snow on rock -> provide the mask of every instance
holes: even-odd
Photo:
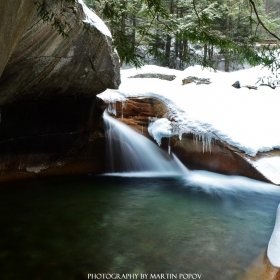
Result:
[[[97,29],[103,34],[111,38],[112,36],[110,31],[103,21],[92,11],[89,9],[83,1],[84,0],[77,0],[77,2],[81,4],[86,18],[86,19],[82,21],[84,22],[94,26]]]
[[[262,76],[270,75],[269,71],[258,66],[253,68],[228,73],[204,69],[200,66],[192,66],[182,71],[151,65],[147,65],[140,69],[125,69],[121,71],[122,83],[118,90],[108,90],[98,96],[105,100],[117,100],[121,98],[138,97],[154,97],[159,99],[167,104],[169,111],[169,118],[173,120],[180,133],[184,133],[191,132],[197,135],[203,135],[204,138],[211,142],[211,138],[217,138],[229,144],[242,150],[249,155],[253,156],[262,151],[268,151],[274,148],[280,148],[280,133],[279,126],[280,112],[279,108],[280,100],[280,88],[278,87],[274,90],[269,87],[261,86],[256,90],[251,90],[245,87],[247,85],[255,86]],[[175,75],[176,79],[172,81],[167,81],[154,78],[141,78],[129,79],[128,77],[145,73],[157,73],[171,75]],[[189,76],[195,76],[199,78],[209,78],[212,83],[208,85],[197,85],[193,83],[186,85],[182,85],[182,80]],[[162,125],[162,137],[168,136],[170,129]],[[236,81],[240,82],[241,88],[237,89],[231,86]],[[160,134],[157,132],[157,141],[160,142],[159,138]]]
[[[152,120],[148,128],[149,134],[155,139],[159,146],[161,145],[161,139],[164,137],[168,137],[168,138],[174,135],[174,133],[172,133],[172,129],[171,122],[167,119],[163,118],[159,118],[161,119]]]
[[[276,220],[274,229],[268,245],[267,254],[268,258],[272,265],[276,267],[280,267],[280,204],[279,204],[276,215]]]
[[[268,179],[275,184],[280,184],[280,157],[265,157],[255,161],[247,160],[259,171]]]

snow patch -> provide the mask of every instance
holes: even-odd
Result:
[[[278,267],[280,267],[280,204],[279,204],[276,215],[276,220],[274,229],[268,245],[267,254],[268,258],[273,266]]]
[[[278,87],[274,90],[269,87],[258,86],[258,90],[249,90],[246,85],[255,86],[261,77],[271,75],[269,71],[259,66],[248,69],[228,73],[204,69],[200,65],[189,67],[183,71],[166,68],[153,65],[147,65],[138,70],[134,68],[121,70],[122,83],[118,90],[108,90],[97,96],[105,100],[120,100],[132,97],[156,97],[166,104],[169,110],[168,118],[174,120],[171,125],[165,120],[149,130],[156,137],[157,142],[160,142],[160,137],[169,137],[175,134],[174,127],[178,128],[179,137],[182,133],[191,132],[203,139],[208,143],[214,138],[225,142],[243,151],[250,156],[254,156],[259,152],[264,152],[280,147],[280,133],[279,126],[280,112],[279,108],[280,100],[280,88]],[[176,79],[172,81],[168,81],[152,78],[128,79],[134,74],[153,73],[175,75]],[[195,76],[199,78],[207,78],[211,80],[211,85],[197,85],[193,83],[186,85],[182,85],[182,80],[189,76]],[[237,80],[243,88],[237,89],[231,86]]]
[[[280,184],[280,157],[264,157],[266,158],[262,158],[256,161],[253,161],[249,160],[250,163],[260,172],[268,179],[275,184]]]
[[[77,0],[78,3],[81,4],[86,18],[86,19],[82,21],[85,23],[87,23],[93,26],[97,29],[103,34],[111,38],[112,38],[111,32],[110,31],[103,21],[92,11],[90,10],[82,0]]]

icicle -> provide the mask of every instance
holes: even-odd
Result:
[[[202,133],[202,132],[200,133],[193,133],[193,139],[196,143],[197,145],[198,141],[201,141],[202,143],[202,147],[203,153],[209,151],[211,154],[212,148],[212,139],[214,139],[212,135],[207,133]]]
[[[117,115],[116,110],[116,101],[112,102],[109,102],[108,111],[109,113],[115,115],[116,116]]]
[[[179,137],[180,142],[182,139],[182,134],[183,134],[182,130],[179,130],[179,135],[178,133]]]
[[[168,149],[168,153],[170,156],[171,152],[170,141],[170,137],[169,136]]]
[[[125,106],[125,102],[123,100],[122,102],[122,106],[121,104],[122,112],[122,116],[121,116],[123,120],[123,110]]]

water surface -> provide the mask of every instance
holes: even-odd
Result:
[[[87,273],[198,273],[203,275],[201,279],[214,280],[223,279],[227,280],[236,279],[266,247],[273,229],[276,209],[280,199],[280,192],[274,191],[268,192],[251,189],[247,191],[245,182],[243,191],[241,185],[236,192],[205,188],[179,177],[159,178],[104,176],[78,176],[36,180],[32,180],[3,184],[0,193],[1,214],[0,219],[0,279],[56,280],[87,279]]]

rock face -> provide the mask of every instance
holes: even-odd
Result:
[[[67,32],[70,37],[64,38],[58,34],[57,30],[49,24],[43,22],[37,14],[33,18],[30,22],[28,27],[13,52],[4,70],[0,79],[0,106],[8,103],[12,103],[24,100],[45,99],[60,96],[94,95],[103,91],[107,88],[117,88],[120,83],[118,57],[113,51],[111,45],[111,39],[90,26],[88,30],[83,29],[85,26],[83,22],[85,15],[81,4],[76,3],[76,7],[75,12],[63,2],[62,6],[51,4],[54,13],[60,16],[62,20],[68,22],[71,26]]]
[[[34,4],[35,0],[27,0],[23,1],[19,0],[8,1],[4,0],[0,0],[0,44],[1,48],[0,59],[0,77],[10,57],[18,43],[35,13],[36,12],[36,8]]]
[[[97,103],[96,98],[88,97],[66,97],[59,99],[32,101],[6,105],[2,107],[2,112],[0,128],[0,181],[4,181],[32,177],[81,173],[97,173],[104,172],[105,168],[105,141],[101,119],[102,112]]]
[[[168,146],[170,142],[171,151],[190,169],[205,170],[230,175],[239,175],[267,182],[270,182],[247,161],[243,152],[218,140],[211,144],[211,150],[206,150],[203,142],[199,140],[195,140],[193,134],[189,133],[190,134],[183,134],[181,141],[178,136],[173,136],[170,140],[166,138],[162,138],[162,148],[168,151]],[[168,109],[164,103],[154,98],[130,98],[126,103],[117,102],[115,106],[116,108],[116,118],[125,123],[135,130],[151,139],[147,128],[149,124],[149,117],[156,117],[160,118],[166,116]]]
[[[73,8],[64,2],[55,5],[48,2],[52,11],[63,21],[67,21],[71,26],[67,32],[70,37],[64,38],[50,25],[43,22],[36,12],[35,1],[8,1],[0,0],[1,25],[0,42],[5,42],[1,47],[1,66],[4,70],[0,79],[0,170],[1,174],[0,181],[33,176],[45,176],[57,174],[65,174],[95,172],[103,172],[105,165],[105,144],[101,120],[102,112],[97,103],[95,95],[103,91],[107,88],[117,88],[120,83],[119,63],[118,56],[113,52],[110,37],[106,36],[89,24],[85,30],[83,21],[86,17],[81,4],[77,2]]]

